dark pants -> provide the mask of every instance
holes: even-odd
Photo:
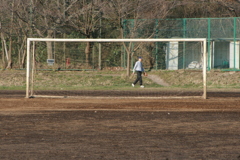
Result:
[[[141,86],[142,84],[142,72],[140,71],[136,71],[137,75],[137,79],[135,80],[133,84],[135,85],[139,80],[140,84]]]

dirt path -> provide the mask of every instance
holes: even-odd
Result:
[[[158,76],[156,75],[148,75],[149,80],[150,79],[154,82],[160,85],[165,86],[170,86],[170,85]]]

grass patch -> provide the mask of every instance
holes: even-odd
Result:
[[[70,75],[69,72],[64,76],[62,76],[63,72],[59,72],[58,74],[44,73],[44,75],[42,74],[37,74],[35,78],[35,86],[34,84],[35,89],[44,90],[48,89],[49,90],[80,90],[78,89],[85,90],[119,90],[132,89],[131,83],[134,81],[135,77],[128,77],[124,75],[126,74],[115,74],[104,72],[98,73],[100,72],[91,72],[87,74],[83,74],[82,72],[72,72]],[[146,78],[144,78],[144,84],[145,84],[150,88],[161,87],[150,80]]]
[[[0,86],[0,90],[26,90],[26,86]]]

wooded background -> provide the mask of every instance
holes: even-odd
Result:
[[[0,67],[1,69],[20,68],[25,68],[26,54],[26,40],[28,37],[41,38],[124,38],[124,30],[123,19],[155,19],[178,18],[195,18],[218,17],[240,17],[240,0],[170,0],[26,0],[1,0],[0,9],[0,24],[1,44],[0,48],[1,60]],[[92,43],[87,43],[84,50],[85,58],[85,63],[90,63],[89,60],[92,53]],[[53,44],[50,42],[46,42],[48,59],[51,59],[53,55]],[[155,31],[151,27],[148,31],[150,36],[147,38],[151,38]],[[144,21],[145,25],[140,23],[138,27],[146,26],[147,21]],[[131,51],[126,48],[130,48],[124,44],[129,56]],[[129,37],[134,39],[134,35]]]

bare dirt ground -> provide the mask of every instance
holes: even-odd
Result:
[[[19,91],[11,92],[9,90],[9,94],[1,94],[0,103],[0,159],[32,159],[55,159],[59,160],[74,159],[114,159],[161,160],[220,160],[240,160],[240,100],[237,93],[230,95],[227,93],[211,93],[208,100],[198,99],[117,99],[112,98],[104,99],[46,99],[40,98],[28,99],[24,98],[24,92]]]

